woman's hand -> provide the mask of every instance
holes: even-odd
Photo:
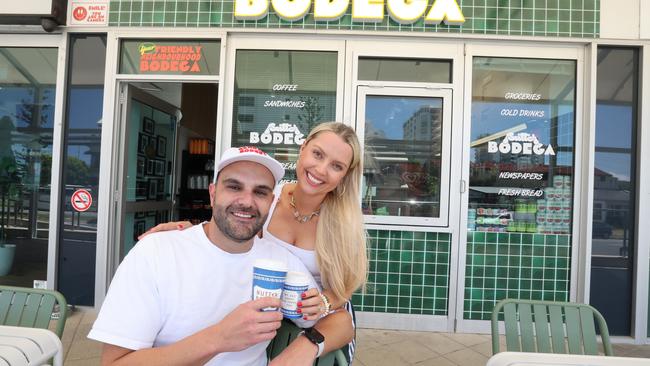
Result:
[[[302,294],[302,298],[298,302],[298,312],[302,314],[304,320],[317,320],[326,315],[326,306],[324,303],[319,291],[315,288],[311,288],[306,291]]]
[[[182,230],[194,226],[188,221],[180,221],[176,222],[172,222],[162,223],[155,226],[151,228],[139,236],[138,235],[138,240],[140,240],[146,236],[152,233],[167,231],[174,230]]]

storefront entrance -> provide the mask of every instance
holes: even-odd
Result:
[[[117,134],[119,150],[116,155],[117,173],[115,177],[116,197],[113,230],[115,236],[113,257],[117,265],[135,244],[139,235],[156,224],[173,220],[186,220],[197,223],[210,218],[208,191],[214,169],[214,143],[218,89],[217,84],[142,81],[138,82],[123,82],[118,85],[120,98]]]
[[[359,86],[357,94],[357,132],[364,147],[364,170],[362,185],[362,206],[367,222],[374,224],[369,231],[371,243],[370,291],[357,297],[354,303],[363,314],[360,325],[368,327],[447,331],[450,317],[451,274],[455,272],[452,257],[453,245],[451,231],[442,227],[448,226],[449,201],[450,142],[452,119],[452,91],[448,89],[433,89],[395,86],[375,87]]]
[[[466,148],[468,152],[466,162],[468,189],[464,198],[468,208],[461,224],[466,231],[460,268],[465,268],[459,292],[462,300],[458,304],[459,331],[486,331],[494,303],[503,298],[560,301],[574,301],[577,292],[575,280],[579,272],[579,233],[574,224],[579,217],[579,176],[576,172],[578,144],[575,137],[579,132],[579,62],[569,52],[552,54],[544,50],[525,51],[513,49],[512,54],[486,55],[478,50],[467,58],[469,98],[467,102],[466,123],[470,125]]]

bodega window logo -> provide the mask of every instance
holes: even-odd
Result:
[[[140,59],[139,69],[140,73],[153,72],[177,72],[200,73],[201,69],[199,63],[202,58],[202,46],[194,45],[159,45],[155,43],[141,43],[138,48]]]
[[[488,153],[518,154],[529,155],[555,155],[555,151],[551,145],[545,145],[540,142],[534,134],[524,133],[523,132],[516,135],[512,133],[508,133],[500,144],[495,141],[488,141]]]
[[[270,123],[262,134],[255,132],[250,132],[249,138],[249,142],[253,144],[259,144],[257,143],[279,145],[279,144],[292,145],[301,145],[304,141],[304,134],[300,132],[297,126],[289,123],[282,123],[277,125],[274,123]]]
[[[465,18],[456,0],[321,0],[313,0],[313,15],[315,21],[335,21],[345,14],[351,3],[352,9],[352,22],[380,22],[384,20],[384,14],[386,10],[391,19],[401,24],[411,24],[424,17],[425,24],[439,24],[444,21],[448,25],[461,25],[465,23]],[[278,16],[283,20],[292,21],[300,20],[308,14],[311,7],[312,0],[271,0],[271,5]],[[234,15],[236,20],[256,20],[264,18],[269,12],[269,0],[235,0]]]

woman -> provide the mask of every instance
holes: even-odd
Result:
[[[354,323],[351,306],[348,300],[357,289],[365,284],[367,269],[366,241],[362,213],[359,206],[359,185],[362,172],[359,142],[354,131],[343,123],[331,122],[318,125],[311,132],[301,147],[296,167],[297,182],[280,185],[276,188],[275,199],[263,230],[263,236],[285,247],[301,259],[323,288],[322,296],[314,288],[306,292],[299,306],[305,318],[311,320],[324,316],[331,311],[345,307],[349,311],[336,311],[318,322],[317,328],[325,337],[325,352],[341,348],[350,342],[348,355],[351,362],[354,350]],[[315,358],[312,345],[301,337],[270,364],[311,365]],[[184,222],[161,224],[146,233],[192,226]]]

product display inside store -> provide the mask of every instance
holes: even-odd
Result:
[[[497,232],[544,233],[553,234],[568,234],[570,230],[572,205],[571,177],[567,175],[558,175],[553,177],[551,187],[544,187],[537,191],[540,198],[516,198],[512,204],[512,200],[503,200],[494,204],[482,203],[474,203],[473,207],[468,209],[468,229],[472,231]]]
[[[475,58],[474,94],[472,109],[472,136],[470,162],[470,194],[467,227],[469,231],[556,234],[569,234],[571,230],[573,194],[573,152],[574,118],[573,93],[567,93],[567,86],[574,82],[574,78],[566,78],[574,72],[574,64],[569,61],[527,60],[530,65],[529,71],[513,73],[506,70],[510,67],[519,69],[511,59],[499,59]]]

